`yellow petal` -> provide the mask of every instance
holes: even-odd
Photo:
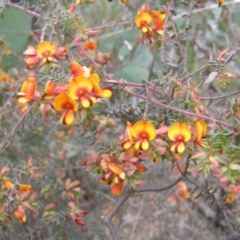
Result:
[[[60,120],[60,123],[66,125],[71,125],[73,123],[74,119],[74,111],[71,109],[67,109],[63,114]]]
[[[127,122],[127,134],[129,138],[130,141],[133,142],[133,137],[131,133],[132,125],[130,122]]]
[[[149,122],[144,120],[141,120],[134,124],[131,129],[131,133],[134,138],[139,138],[144,139],[151,140],[155,139],[156,135],[156,131],[155,128],[152,123]]]
[[[80,101],[82,106],[82,107],[87,108],[88,108],[92,105],[90,99],[89,98],[81,97]]]
[[[73,109],[71,110],[76,111],[78,110],[78,106],[75,100],[72,99],[67,93],[63,92],[56,96],[56,98],[54,100],[53,105],[56,110],[61,111],[65,110],[66,109]]]
[[[125,141],[124,142],[122,145],[125,150],[127,150],[134,144],[133,141],[132,141],[129,139],[128,139]]]
[[[176,148],[175,148],[177,153],[183,153],[185,150],[185,146],[184,142],[179,142],[181,143],[178,143]]]
[[[73,99],[77,99],[81,97],[86,93],[90,93],[93,88],[92,82],[89,79],[82,76],[78,76],[74,78],[70,81],[69,88],[69,94]]]
[[[152,17],[150,16],[151,15],[145,12],[140,12],[142,13],[138,14],[135,20],[135,24],[139,27],[141,28],[146,25],[150,23],[152,21]]]
[[[113,95],[112,94],[111,90],[107,89],[103,89],[105,88],[101,89],[101,97],[104,98],[109,98]]]
[[[21,184],[18,189],[18,190],[20,193],[26,191],[32,191],[32,186],[28,184]]]
[[[121,194],[122,190],[121,184],[119,183],[118,183],[112,186],[112,194],[118,196]]]
[[[97,93],[101,93],[101,89],[99,85],[100,81],[100,79],[98,75],[99,74],[91,74],[89,78],[93,85],[93,90]]]
[[[168,130],[168,136],[170,140],[175,141],[181,141],[186,142],[190,140],[191,138],[191,134],[190,130],[186,124],[185,123],[177,122],[170,126]]]
[[[206,135],[208,126],[207,126],[206,122],[202,120],[198,120],[197,122],[199,122],[201,124],[202,128],[202,137],[204,137]]]
[[[108,166],[110,170],[114,173],[118,175],[124,180],[125,178],[125,174],[120,166],[119,167],[116,163],[108,162]]]
[[[54,95],[54,91],[55,87],[56,86],[54,82],[50,81],[48,81],[45,87],[45,93],[48,95]]]
[[[46,41],[41,42],[39,43],[37,48],[36,51],[37,55],[42,58],[47,58],[51,56],[54,52],[54,48],[52,44]]]
[[[145,151],[148,150],[149,146],[149,142],[145,139],[144,139],[141,144],[141,149]]]
[[[84,70],[82,66],[75,61],[72,61],[70,64],[70,69],[72,73],[72,74],[76,76],[76,75],[83,76],[84,74]]]
[[[197,121],[195,124],[196,138],[197,141],[200,141],[201,138],[203,133],[203,129],[201,124],[199,124],[201,123]]]

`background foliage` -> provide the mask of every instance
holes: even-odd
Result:
[[[115,131],[108,129],[101,136],[104,140],[99,146],[95,137],[96,127],[89,131],[85,131],[79,126],[64,126],[59,124],[58,116],[52,113],[50,123],[45,125],[38,107],[31,105],[32,110],[22,121],[16,97],[22,84],[30,74],[24,62],[24,52],[30,44],[37,46],[43,33],[47,41],[61,40],[60,45],[64,43],[70,46],[69,59],[78,58],[82,64],[92,65],[88,57],[76,57],[76,48],[72,42],[71,34],[81,35],[82,28],[99,28],[100,33],[95,39],[98,43],[98,51],[103,53],[112,52],[111,62],[102,69],[102,76],[108,76],[113,80],[121,81],[125,79],[129,82],[140,84],[160,79],[163,95],[173,87],[174,81],[183,77],[183,56],[180,52],[181,44],[185,46],[185,37],[186,15],[189,9],[189,1],[172,1],[172,21],[175,25],[169,23],[167,28],[168,39],[164,52],[152,44],[136,41],[139,31],[134,25],[133,21],[141,6],[145,3],[152,9],[161,9],[167,6],[168,1],[138,0],[130,0],[127,7],[119,1],[97,0],[93,4],[81,3],[73,14],[69,14],[68,10],[73,3],[69,1],[35,0],[9,3],[38,14],[35,16],[17,7],[1,5],[0,30],[0,87],[1,91],[0,98],[0,150],[1,168],[8,166],[10,170],[7,176],[14,184],[29,183],[37,194],[37,199],[31,202],[32,206],[38,213],[34,217],[31,211],[27,212],[27,225],[22,225],[12,215],[17,203],[11,199],[11,194],[1,187],[1,212],[7,198],[9,218],[0,213],[1,230],[1,239],[111,239],[103,219],[120,198],[111,195],[109,187],[99,184],[98,176],[83,169],[82,161],[118,139],[119,135],[125,131],[126,121],[135,122],[142,118],[145,102],[113,86],[113,97],[105,102],[105,106],[96,108],[100,114],[114,118],[117,123]],[[201,174],[195,182],[198,187],[189,184],[189,192],[195,196],[168,204],[168,198],[175,193],[176,187],[163,192],[137,193],[133,194],[117,214],[113,222],[117,232],[126,239],[197,239],[210,239],[231,240],[240,238],[238,221],[220,209],[216,203],[210,206],[208,201],[204,204],[204,198],[194,199],[201,192],[209,198],[212,189],[217,189],[215,195],[217,200],[225,205],[228,188],[219,186],[219,178],[208,175]],[[208,63],[208,67],[192,78],[196,84],[201,83],[198,93],[211,115],[239,126],[239,116],[234,115],[240,111],[239,93],[225,98],[213,99],[219,96],[240,91],[239,76],[240,72],[239,61],[239,47],[240,1],[226,1],[222,7],[218,7],[216,0],[199,1],[195,0],[188,37],[188,72],[192,73]],[[165,186],[178,177],[177,169],[172,169],[172,160],[160,161],[156,163],[146,161],[147,170],[144,179],[148,186]],[[90,212],[83,219],[86,225],[82,227],[72,222],[66,214],[69,210],[68,199],[63,197],[67,190],[66,183],[67,179],[80,180],[80,189],[75,192],[79,197],[78,207]],[[234,132],[222,126],[216,135],[210,137],[209,141],[216,143],[216,148],[224,149],[225,140],[227,144],[234,138],[235,144],[229,145],[229,154],[235,154],[235,164],[239,164],[240,131]],[[50,78],[58,82],[65,78],[67,61],[56,71],[44,70],[39,73],[38,82],[41,89]],[[188,117],[170,110],[152,107],[150,112],[159,123],[166,119],[188,119]],[[239,219],[239,202],[237,194],[235,202],[226,205],[232,211],[235,218]],[[183,96],[180,100],[176,102],[176,109],[183,103],[186,110],[191,109],[192,100],[186,101]],[[226,62],[216,61],[224,48],[228,53]],[[239,171],[229,173],[236,185],[239,183]],[[220,77],[216,73],[235,73],[234,78]],[[57,202],[57,206],[49,211],[43,209],[50,203]],[[34,159],[32,166],[28,161],[32,155]],[[161,59],[166,57],[165,66]],[[7,76],[7,81],[3,81],[3,76]],[[155,96],[160,101],[162,97]]]

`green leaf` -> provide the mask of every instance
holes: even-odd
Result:
[[[127,80],[130,82],[140,82],[148,77],[148,70],[145,68],[140,64],[136,62],[130,62],[132,63],[127,63],[125,64],[119,69],[115,72],[115,77],[116,79],[120,79],[122,78]]]
[[[14,66],[17,62],[17,58],[13,56],[14,55],[18,56],[22,55],[22,52],[27,48],[29,36],[31,35],[31,21],[32,17],[19,10],[10,8],[4,8],[0,18],[0,36],[3,37],[6,42],[10,47],[10,51],[11,50],[13,54],[8,56],[4,56],[1,63],[2,68],[7,69]]]

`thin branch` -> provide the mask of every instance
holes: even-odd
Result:
[[[217,200],[213,194],[209,193],[210,192],[203,187],[199,186],[196,182],[192,180],[187,176],[186,176],[185,180],[190,183],[194,185],[196,187],[200,189],[202,193],[208,196],[217,207],[226,213],[238,222],[239,225],[240,223],[240,222],[236,215],[229,209],[223,204]]]
[[[88,58],[95,66],[98,70],[99,66],[92,56],[90,56],[86,50],[85,51],[84,47],[80,46],[82,45],[80,43],[78,46],[80,49]]]
[[[24,8],[18,5],[8,2],[4,5],[6,6],[14,8],[22,11],[27,14],[43,20],[49,20],[49,18],[41,15],[37,13],[30,10]]]
[[[163,68],[163,73],[167,72],[166,71],[166,63],[165,50],[165,46],[167,31],[167,26],[169,19],[169,14],[171,6],[171,0],[169,0],[168,5],[166,11],[167,11],[167,15],[165,20],[165,24],[163,25],[165,25],[162,37],[161,45],[160,54],[162,64]]]
[[[42,225],[41,226],[34,229],[30,232],[16,239],[16,240],[20,240],[25,239],[25,238],[30,236],[35,233],[45,228],[50,227],[48,226],[56,221],[56,219],[54,219]]]
[[[8,135],[7,137],[4,137],[3,141],[2,139],[3,142],[0,147],[0,152],[4,151],[3,150],[7,145],[9,141],[10,141],[14,134],[17,130],[21,124],[24,120],[27,115],[35,108],[36,104],[37,103],[33,104],[32,105],[22,116],[14,127]]]
[[[155,192],[159,192],[167,190],[171,188],[181,181],[185,179],[185,176],[183,175],[170,184],[164,187],[149,187],[138,189],[133,189],[133,193],[146,192],[151,192],[149,191]]]
[[[133,23],[131,19],[131,21],[128,21],[117,23],[118,22],[109,24],[108,25],[98,26],[86,29],[87,30],[98,30],[102,29],[115,27],[128,25]]]
[[[114,207],[112,211],[104,218],[104,221],[108,228],[113,239],[114,240],[118,240],[120,239],[112,222],[112,219],[120,209],[126,201],[131,195],[133,193],[132,190],[133,189],[127,189],[125,196],[122,197],[117,203]]]
[[[199,114],[192,112],[187,111],[176,107],[171,106],[159,101],[153,100],[151,98],[151,102],[156,105],[161,107],[167,109],[186,115],[199,118],[205,120],[216,123],[217,124],[221,126],[224,126],[228,128],[233,130],[237,130],[237,127],[234,126],[225,122],[223,122],[221,121],[205,115]],[[119,89],[120,88],[124,91],[128,93],[141,99],[146,100],[146,97],[143,96],[134,92],[130,91],[130,90],[123,87],[119,85]]]
[[[179,33],[177,29],[176,24],[171,13],[171,11],[168,12],[168,13],[170,21],[172,25],[175,36],[176,41],[177,40],[176,44],[177,42],[180,51],[183,56],[183,54],[184,51],[181,44],[179,40]]]
[[[235,91],[237,92],[233,92],[225,95],[213,97],[199,97],[200,100],[216,100],[225,98],[230,97],[235,95],[240,94],[240,91]]]
[[[186,42],[184,47],[183,50],[183,76],[188,73],[188,48],[189,44],[188,35],[190,27],[191,27],[190,24],[191,19],[193,11],[195,0],[191,0],[190,3],[188,12],[186,22],[184,33],[184,37]]]
[[[210,65],[208,63],[204,65],[200,68],[190,74],[189,74],[178,81],[183,82],[192,77],[198,73],[202,71]]]
[[[167,190],[171,188],[181,181],[185,178],[185,176],[181,176],[176,180],[168,185],[163,187],[148,187],[144,188],[136,189],[131,188],[126,190],[125,194],[116,204],[111,212],[104,218],[104,222],[106,223],[107,227],[109,230],[113,240],[120,240],[120,239],[112,222],[112,219],[117,213],[129,197],[134,193],[147,192],[151,191],[156,192],[161,192]]]
[[[156,88],[158,84],[158,82],[157,82],[151,92],[145,85],[146,89],[147,97],[145,108],[143,115],[143,119],[144,118],[147,116],[149,107],[149,101],[154,93]],[[149,72],[148,81],[149,82],[150,82],[152,74],[153,69],[156,59],[157,52],[155,52],[153,58],[150,68]]]

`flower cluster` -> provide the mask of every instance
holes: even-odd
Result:
[[[180,181],[182,182],[177,183],[174,187],[175,189],[175,193],[172,195],[168,197],[167,202],[168,203],[170,203],[174,201],[175,199],[178,203],[179,202],[183,201],[184,197],[186,199],[190,199],[191,197],[191,195],[186,184],[187,183]]]
[[[67,52],[69,47],[65,46],[61,47],[57,47],[57,43],[51,44],[50,42],[44,41],[39,43],[36,49],[32,46],[30,45],[24,53],[25,57],[25,61],[27,65],[28,70],[29,69],[33,68],[40,63],[42,64],[47,63],[53,62],[55,60],[53,59],[60,60],[64,60],[68,58]]]
[[[162,155],[169,155],[170,151],[176,154],[181,154],[185,152],[186,148],[186,144],[190,141],[197,146],[205,147],[202,138],[207,134],[207,124],[201,120],[197,120],[191,129],[195,134],[192,135],[191,131],[187,124],[181,122],[177,122],[168,127],[164,126],[160,126],[160,128],[156,130],[154,126],[150,121],[141,120],[132,125],[129,121],[127,125],[125,134],[120,137],[120,148],[118,152],[105,153],[91,156],[84,160],[83,165],[88,170],[94,169],[102,174],[100,180],[101,183],[111,185],[113,195],[120,195],[127,183],[130,184],[137,185],[137,181],[138,175],[146,171],[146,167],[142,165],[143,161],[147,159],[151,159],[154,162],[158,161]],[[180,155],[176,155],[173,157],[182,159]],[[182,168],[183,172],[186,166],[184,165]],[[183,191],[185,195],[188,193]]]
[[[236,185],[232,184],[227,188],[228,195],[227,193],[226,202],[226,203],[231,204],[238,198],[239,198],[240,194],[240,185]]]
[[[165,22],[166,14],[164,11],[160,12],[155,10],[149,9],[145,3],[138,12],[137,17],[136,15],[135,22],[136,26],[140,29],[143,34],[142,38],[146,37],[150,42],[153,42],[153,39],[157,37],[157,35],[162,35],[163,33]]]
[[[34,216],[36,213],[35,209],[34,211],[34,206],[31,204],[36,194],[33,190],[32,186],[29,184],[20,184],[17,186],[10,181],[5,175],[7,174],[10,169],[7,167],[3,167],[0,173],[0,177],[2,181],[2,188],[4,191],[4,195],[14,199],[15,203],[16,206],[14,211],[13,212],[14,217],[22,224],[26,224],[27,220],[26,210],[29,210]],[[4,217],[4,220],[7,221],[9,220],[8,215],[5,208],[1,208],[1,213],[3,213],[2,217]]]
[[[185,123],[181,122],[176,122],[169,127],[168,132],[168,136],[170,140],[174,142],[174,143],[171,147],[171,151],[177,153],[182,153],[184,152],[186,147],[186,143],[190,141],[192,138],[192,134],[190,128]],[[194,138],[193,136],[193,141],[198,145],[202,147],[206,147],[206,143],[205,145],[203,138],[206,136],[207,130],[207,124],[202,120],[196,120],[194,128],[193,126],[193,131],[195,134]]]
[[[46,82],[45,91],[42,95],[37,90],[37,81],[35,77],[30,77],[23,83],[20,91],[17,96],[19,104],[25,104],[29,102],[41,100],[45,102],[41,104],[41,109],[44,119],[46,119],[46,113],[48,108],[46,102],[48,104],[58,112],[62,114],[60,122],[65,125],[71,125],[74,121],[74,113],[82,109],[86,109],[96,103],[98,99],[105,98],[111,98],[111,87],[100,87],[100,78],[98,74],[92,73],[90,69],[77,63],[75,60],[70,63],[70,70],[72,75],[69,80],[69,83],[63,83],[57,84],[52,81]],[[25,51],[26,59],[25,58],[29,68],[34,67],[42,58],[42,64],[51,62],[54,58],[63,60],[67,58],[66,51],[67,53],[67,47],[56,48],[48,42],[41,42],[38,46],[36,50],[31,46]]]

